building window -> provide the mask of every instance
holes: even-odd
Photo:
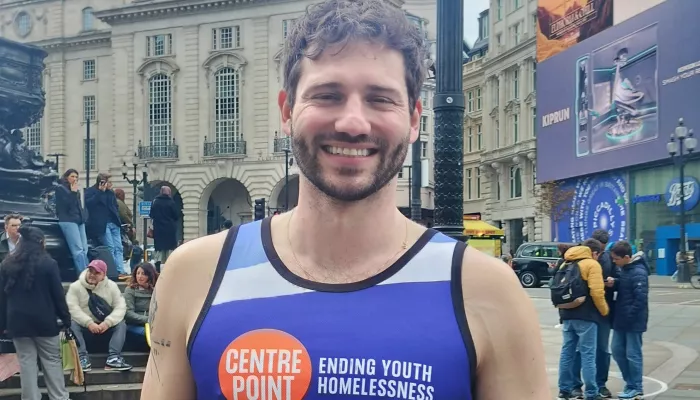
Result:
[[[487,14],[482,17],[481,31],[480,35],[482,39],[485,39],[489,37],[489,18],[488,14]]]
[[[239,72],[230,67],[226,67],[219,70],[215,76],[215,84],[216,88],[215,101],[215,135],[217,143],[228,143],[232,146],[242,145],[243,139],[241,129],[240,96],[240,77]],[[239,154],[238,149],[232,149],[234,153]]]
[[[420,119],[420,132],[423,133],[424,133],[428,131],[428,117],[426,116],[421,116]]]
[[[521,171],[518,166],[510,166],[510,198],[513,199],[522,197],[522,182]]]
[[[468,107],[468,112],[473,112],[474,110],[474,104],[473,95],[473,91],[468,91],[467,93],[468,103],[467,101]]]
[[[31,31],[32,26],[31,19],[28,13],[22,10],[17,16],[15,22],[18,35],[23,38],[29,35]]]
[[[94,95],[88,96],[83,96],[83,121],[88,121],[88,120],[92,121],[96,120],[96,99]]]
[[[494,120],[495,132],[495,147],[496,149],[500,148],[500,131],[499,120]]]
[[[520,42],[520,28],[519,30],[520,23],[515,23],[511,28],[511,34],[513,39],[513,43],[517,46]]]
[[[427,109],[429,107],[428,102],[428,94],[426,90],[422,90],[421,93],[421,101],[423,108],[423,109]]]
[[[497,34],[496,39],[497,45],[500,46],[502,45],[502,36],[499,32],[499,34]]]
[[[212,50],[220,50],[237,48],[241,48],[240,29],[239,25],[238,26],[230,27],[217,28],[212,30]]]
[[[96,63],[94,59],[90,59],[92,60],[84,60],[83,63],[83,79],[84,81],[93,80],[96,78]]]
[[[513,10],[516,10],[522,6],[522,0],[513,0]]]
[[[476,168],[476,198],[479,199],[481,198],[481,170],[478,168]]]
[[[532,165],[532,189],[533,193],[535,193],[536,183],[537,185],[536,180],[537,182],[536,175],[537,170],[536,167],[536,160],[533,160]]]
[[[401,168],[401,169],[398,173],[397,178],[399,179],[403,179],[404,175],[404,169],[406,168]]]
[[[146,53],[148,57],[156,57],[161,56],[172,55],[172,34],[163,34],[161,35],[156,35],[147,37],[147,53]]]
[[[532,14],[532,21],[533,31],[537,31],[538,19],[536,12],[535,14]]]
[[[496,200],[501,200],[501,191],[500,178],[498,178],[498,180],[496,182]]]
[[[492,100],[493,98],[492,104],[493,102],[492,107],[497,107],[499,104],[499,99],[500,83],[498,79],[494,79],[492,89],[493,87]]]
[[[41,118],[33,124],[21,130],[23,134],[23,138],[27,147],[39,154],[41,154],[42,140],[42,129]]]
[[[83,167],[87,170],[92,170],[90,171],[96,170],[96,142],[95,138],[90,138],[89,145],[87,139],[83,139],[83,145],[84,149],[83,154]]]
[[[477,88],[476,91],[476,110],[478,111],[482,109],[482,101],[481,88]]]
[[[497,21],[501,21],[502,19],[502,0],[498,0],[496,1],[497,15]]]
[[[481,124],[477,124],[477,136],[476,134],[477,142],[477,150],[481,150],[483,149],[482,136],[482,126]]]
[[[467,193],[467,199],[471,200],[473,198],[472,195],[472,170],[473,169],[469,168],[465,171],[466,180],[465,185]]]
[[[172,88],[170,76],[160,73],[153,76],[149,79],[149,143],[152,148],[152,153],[155,158],[164,157],[169,154],[168,147],[172,142]]]
[[[513,120],[513,143],[518,143],[519,141],[519,117],[516,113],[512,116]]]
[[[470,153],[473,151],[473,147],[472,145],[473,139],[472,128],[471,126],[467,128],[468,135],[467,136],[467,152]]]
[[[428,158],[428,142],[424,140],[422,140],[421,143],[421,158]]]
[[[93,10],[91,7],[87,7],[82,10],[82,30],[85,31],[90,31],[94,29],[94,23]]]
[[[293,25],[296,20],[294,19],[286,19],[282,21],[283,38],[286,39],[288,35],[291,31],[293,27]]]
[[[533,61],[531,65],[532,67],[531,86],[532,84],[531,90],[532,92],[536,91],[536,76],[537,76],[536,72],[537,68],[537,64],[536,61]]]
[[[537,121],[536,108],[534,107],[531,108],[532,124],[532,137],[536,137],[537,127]]]
[[[519,99],[519,71],[517,68],[512,71],[512,78],[513,98],[515,99]]]

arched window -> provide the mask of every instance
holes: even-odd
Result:
[[[241,129],[240,84],[240,75],[238,71],[231,67],[226,67],[217,71],[215,75],[215,137],[218,149],[220,153],[231,154],[245,154],[245,146]]]
[[[85,31],[89,31],[94,29],[93,25],[94,19],[93,14],[93,10],[91,7],[87,7],[82,10],[82,30]]]
[[[26,146],[41,155],[42,139],[42,129],[41,118],[31,125],[22,129],[23,137]]]
[[[170,77],[162,73],[152,76],[149,80],[149,143],[151,148],[153,158],[168,157],[170,145],[172,144],[172,86]]]
[[[518,166],[510,166],[510,199],[518,198],[522,197],[522,182],[521,171]]]
[[[22,10],[16,17],[16,28],[18,33],[20,37],[24,38],[24,37],[28,36],[31,31],[32,27],[32,22],[30,17],[28,13]]]

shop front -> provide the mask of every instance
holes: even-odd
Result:
[[[502,244],[505,237],[504,230],[491,225],[481,220],[479,216],[469,215],[463,215],[464,235],[468,237],[468,244],[472,247],[492,256],[496,257],[500,257]]]
[[[676,270],[676,254],[680,248],[680,186],[679,171],[677,167],[669,165],[634,171],[629,173],[630,213],[630,237],[640,250],[645,252],[652,268],[657,274],[671,276]],[[700,161],[694,160],[686,164],[684,181],[686,226],[686,236],[689,250],[694,250],[696,246],[700,246],[700,209],[698,205],[700,198]]]

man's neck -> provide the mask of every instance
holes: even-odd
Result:
[[[14,244],[15,244],[19,241],[20,235],[18,234],[12,235],[8,234],[8,240],[9,240]]]
[[[365,260],[386,257],[388,253],[392,254],[399,251],[407,236],[408,222],[396,207],[395,186],[391,184],[364,201],[352,203],[342,203],[329,199],[314,188],[300,188],[299,203],[290,216],[288,231],[282,236],[291,238],[295,255],[308,261],[318,267],[346,269]],[[300,185],[312,185],[307,182],[300,182]]]

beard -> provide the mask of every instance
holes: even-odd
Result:
[[[386,186],[402,169],[407,154],[410,138],[410,131],[394,148],[385,140],[364,135],[353,136],[343,132],[337,132],[318,134],[308,140],[304,140],[304,135],[297,135],[292,127],[291,135],[292,141],[292,151],[300,171],[317,189],[330,198],[342,202],[353,202],[363,200],[373,195]],[[324,141],[332,141],[351,144],[369,143],[376,147],[377,152],[374,156],[379,157],[379,164],[374,171],[365,171],[364,173],[372,172],[369,179],[361,178],[364,170],[357,168],[345,167],[330,171],[321,166],[319,160],[319,152],[322,152],[321,145]],[[360,177],[362,182],[353,184],[333,182],[332,174],[342,177]]]

